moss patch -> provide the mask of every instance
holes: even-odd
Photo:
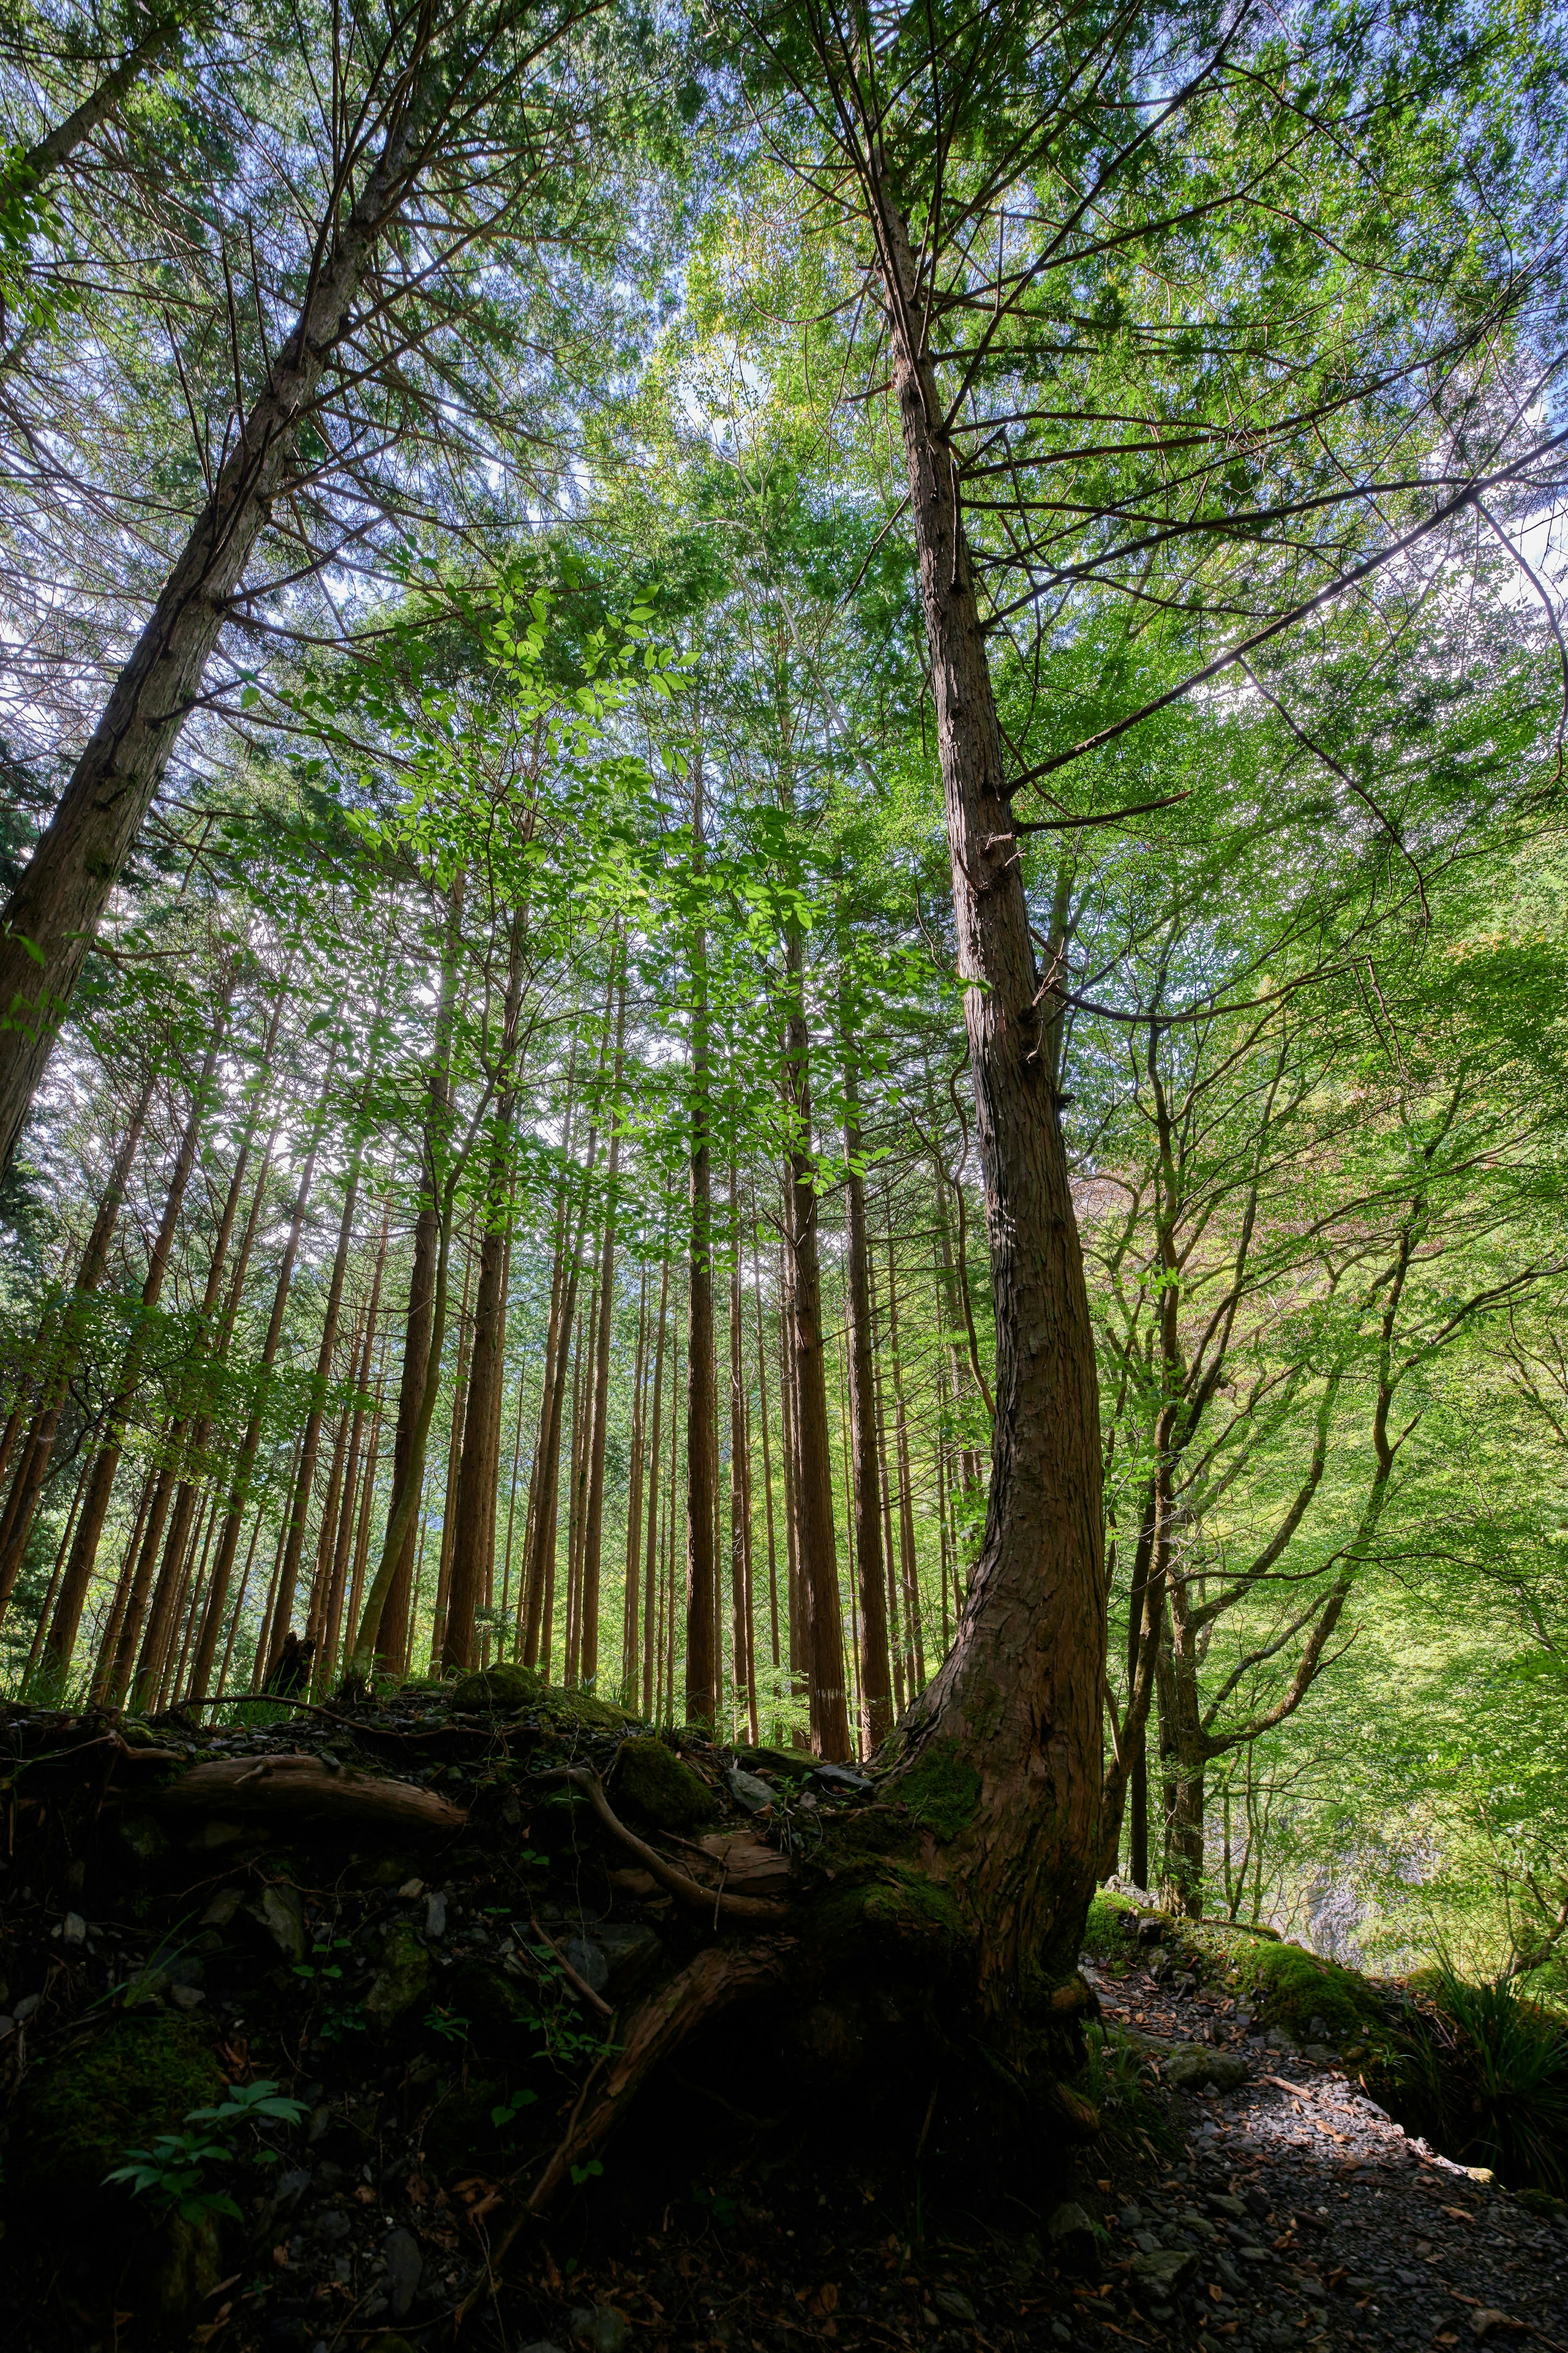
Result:
[[[132,2146],[147,2147],[153,2136],[177,2130],[191,2109],[217,2104],[226,2086],[205,2029],[190,2020],[162,2013],[117,2019],[89,2042],[31,2074],[20,2100],[9,2172],[29,2197],[61,2206],[93,2194]]]
[[[848,1947],[885,1966],[914,1970],[923,1978],[941,1977],[950,1972],[967,1940],[962,1918],[952,1896],[916,1867],[887,1863],[847,1885],[837,1880],[812,1900],[811,1916],[815,1931],[829,1947]]]
[[[718,1820],[718,1805],[705,1783],[655,1736],[641,1736],[622,1742],[616,1770],[616,1800],[656,1827],[679,1834],[688,1834]]]
[[[1258,2008],[1271,2020],[1303,2037],[1309,2033],[1311,2019],[1320,2018],[1337,2036],[1350,2037],[1383,2021],[1383,2004],[1372,1984],[1356,1973],[1289,1943],[1258,1942],[1247,1937],[1225,1937],[1219,1948],[1227,1961],[1226,1982],[1250,1997]],[[1207,1929],[1201,1934],[1205,1940],[1216,1933]]]
[[[515,1663],[501,1663],[479,1672],[466,1673],[459,1678],[452,1691],[453,1704],[463,1709],[499,1709],[520,1706],[538,1698],[544,1688],[542,1678],[534,1672]]]
[[[1101,1889],[1090,1901],[1083,1938],[1083,1950],[1095,1958],[1117,1957],[1126,1951],[1131,1927],[1140,1909],[1131,1898]]]
[[[954,1744],[937,1742],[927,1746],[913,1766],[894,1777],[889,1791],[906,1805],[911,1817],[942,1841],[951,1840],[969,1827],[975,1816],[982,1785],[980,1774]]]

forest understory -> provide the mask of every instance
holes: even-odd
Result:
[[[792,1751],[718,1749],[695,1734],[654,1736],[621,1710],[501,1671],[357,1704],[263,1708],[251,1729],[9,1708],[5,1720],[10,1854],[5,1900],[5,2262],[14,2346],[91,2348],[475,2346],[626,2348],[867,2347],[1447,2345],[1521,2335],[1556,2353],[1568,2299],[1568,2210],[1538,2193],[1521,2201],[1395,2122],[1397,2026],[1409,1997],[1300,1956],[1271,2002],[1237,1976],[1248,1939],[1102,1897],[1090,1913],[1076,2132],[989,2052],[930,1917],[873,1902],[843,1934],[847,1889],[909,1894],[883,1815],[940,1841],[942,1826],[879,1802],[874,1779]],[[784,1971],[757,1968],[756,1955],[788,1939]],[[104,2178],[142,2160],[138,2186]]]

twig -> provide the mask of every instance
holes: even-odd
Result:
[[[741,1918],[776,1920],[784,1916],[787,1907],[781,1900],[726,1894],[701,1886],[623,1824],[613,1811],[596,1773],[590,1768],[569,1767],[546,1771],[531,1777],[536,1782],[564,1782],[584,1791],[607,1830],[633,1852],[661,1883],[686,1903],[706,1911],[711,1904],[716,1917],[721,1913]]]

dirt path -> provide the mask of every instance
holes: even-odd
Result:
[[[1277,2031],[1266,2037],[1232,2001],[1203,1989],[1173,1994],[1141,1969],[1115,1979],[1089,1968],[1108,2021],[1143,2038],[1163,2076],[1182,2048],[1245,2060],[1248,2074],[1236,2089],[1195,2088],[1174,2094],[1184,2153],[1148,2194],[1107,2202],[1113,2249],[1108,2277],[1153,2271],[1162,2255],[1193,2258],[1174,2296],[1142,2294],[1143,2335],[1155,2342],[1190,2342],[1194,2333],[1224,2347],[1460,2346],[1512,2342],[1568,2353],[1568,2221],[1540,2221],[1516,2200],[1405,2135],[1338,2058],[1304,2055]]]

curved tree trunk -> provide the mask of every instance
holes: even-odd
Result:
[[[957,470],[925,341],[923,299],[904,222],[874,160],[867,164],[906,459],[938,728],[958,942],[987,1208],[997,1343],[992,1472],[984,1537],[952,1652],[893,1736],[892,1785],[911,1802],[940,1802],[945,1837],[932,1861],[979,1932],[981,1999],[998,2026],[1022,2021],[1075,1965],[1098,1852],[1105,1632],[1100,1453],[1094,1347],[1056,1089],[1042,1025],[1050,1007],[1036,962],[983,631],[957,501]]]

